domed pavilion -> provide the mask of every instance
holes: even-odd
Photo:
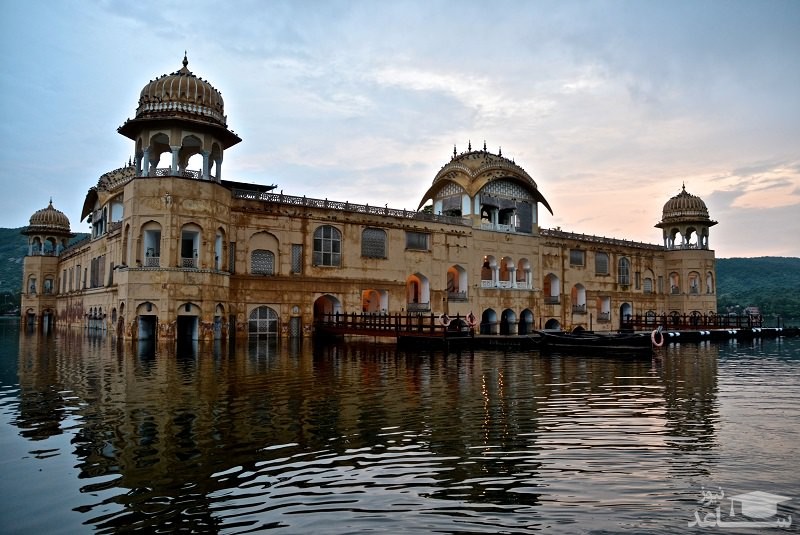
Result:
[[[687,192],[684,184],[680,193],[668,200],[663,207],[661,220],[655,227],[662,229],[665,248],[670,249],[709,249],[709,228],[718,222],[710,219],[707,207],[701,198]]]
[[[220,182],[224,150],[240,142],[240,137],[228,128],[222,95],[207,81],[194,75],[188,68],[188,60],[185,54],[182,69],[151,81],[141,90],[135,117],[126,121],[117,131],[135,142],[135,163],[137,176],[182,176]],[[202,155],[202,163],[199,170],[189,170],[189,159],[196,155]],[[157,168],[159,161],[163,153],[171,154],[170,167]]]
[[[457,154],[455,146],[452,158],[436,175],[431,186],[424,194],[419,207],[432,200],[434,214],[479,219],[480,227],[486,229],[532,233],[538,229],[538,203],[542,203],[552,214],[552,209],[529,174],[514,162],[502,156],[501,150],[496,154],[487,151],[485,142],[482,150],[473,150],[470,142],[467,152]]]
[[[53,207],[52,198],[48,206],[35,212],[29,219],[29,225],[22,230],[22,234],[28,236],[29,256],[46,255],[58,255],[67,245],[70,239],[75,236],[71,231],[69,218],[62,212]]]

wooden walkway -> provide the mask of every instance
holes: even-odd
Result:
[[[660,326],[663,330],[682,331],[705,330],[750,329],[763,327],[762,315],[696,314],[662,314],[660,315],[638,315],[626,316],[621,323],[621,330],[643,331],[656,329]]]
[[[315,319],[315,332],[330,335],[356,335],[397,338],[419,338],[438,339],[471,337],[474,333],[473,327],[468,324],[465,317],[458,315],[451,318],[444,316],[413,314],[374,314],[338,313],[319,316]]]

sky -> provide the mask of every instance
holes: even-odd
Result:
[[[224,179],[277,186],[283,193],[415,210],[439,169],[470,144],[512,159],[533,178],[555,213],[540,209],[540,227],[661,244],[661,207],[682,188],[703,199],[717,224],[710,231],[710,245],[718,257],[800,256],[800,0],[584,1],[280,1],[172,2],[0,0],[0,141],[2,145],[0,227],[20,227],[50,201],[69,217],[74,233],[89,230],[80,215],[86,193],[104,173],[122,166],[133,156],[133,143],[115,130],[134,114],[141,88],[151,80],[179,69],[186,50],[191,71],[222,92],[229,127],[244,140],[226,151],[222,170]]]

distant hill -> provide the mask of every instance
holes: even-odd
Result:
[[[718,312],[739,311],[748,306],[758,306],[770,325],[774,325],[775,317],[779,316],[791,325],[800,325],[800,258],[788,257],[762,257],[758,258],[739,258],[717,259],[716,266],[717,276]],[[6,292],[17,293],[21,290],[22,276],[22,261],[27,252],[27,238],[20,234],[22,227],[12,229],[0,227],[0,294]],[[81,239],[87,235],[83,233],[76,236],[75,240]]]
[[[5,292],[11,292],[15,293],[20,291],[22,278],[22,264],[24,256],[28,253],[27,237],[20,234],[22,227],[13,229],[0,228],[0,293]]]
[[[775,326],[775,317],[779,316],[790,325],[800,326],[800,258],[788,257],[761,257],[757,258],[738,258],[716,259],[718,312],[739,311],[746,306],[758,306],[770,326]]]

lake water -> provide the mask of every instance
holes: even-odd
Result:
[[[775,523],[767,532],[796,531],[800,518],[800,339],[672,345],[662,348],[659,359],[542,354],[528,351],[420,352],[398,351],[394,345],[349,344],[314,347],[309,343],[255,341],[230,350],[226,345],[159,351],[73,331],[42,336],[20,333],[18,321],[2,320],[0,330],[0,533],[116,533],[121,532],[276,533],[677,533],[702,530],[722,533],[724,522],[750,522],[754,532],[759,521]],[[739,501],[731,517],[730,497],[757,490],[785,497],[769,520],[748,515]],[[789,528],[776,525],[790,516],[796,523]],[[719,505],[722,522],[712,521]]]

